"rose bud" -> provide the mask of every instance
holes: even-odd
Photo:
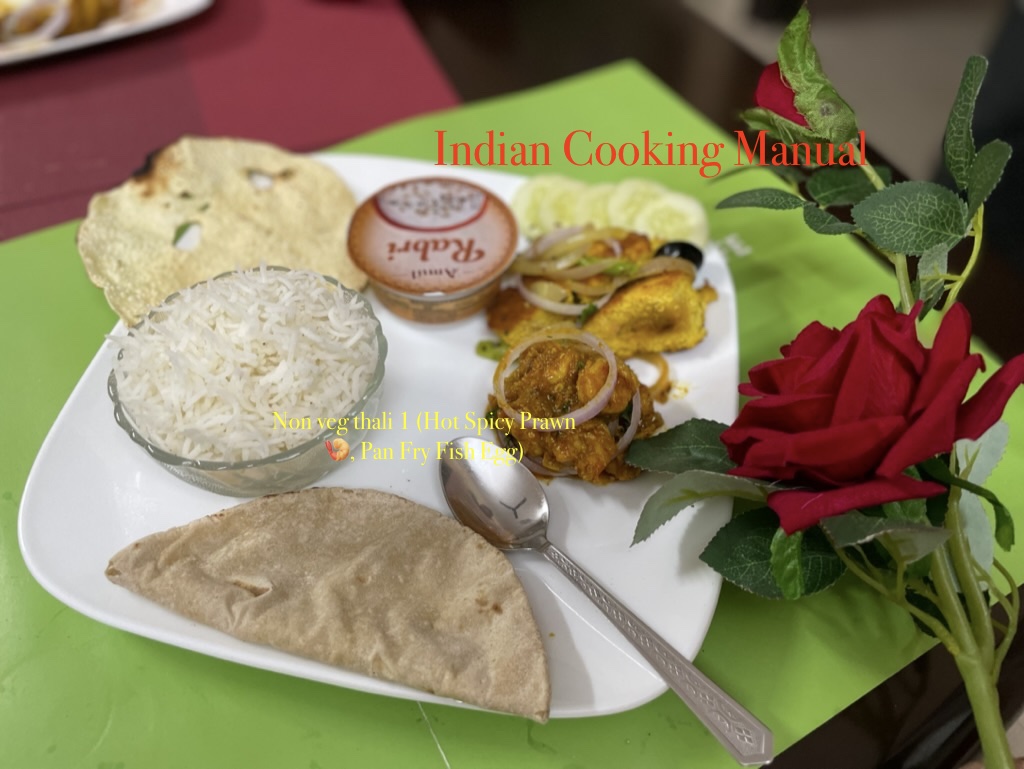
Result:
[[[804,127],[810,126],[807,121],[794,105],[795,93],[783,77],[778,62],[767,65],[762,72],[754,96],[755,102],[757,106],[768,110],[792,122]]]

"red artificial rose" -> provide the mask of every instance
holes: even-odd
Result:
[[[1017,356],[995,372],[971,399],[964,402],[971,380],[983,366],[981,355],[969,353],[970,317],[963,305],[955,304],[943,319],[931,350],[919,342],[914,319],[919,308],[906,315],[896,311],[886,296],[874,298],[851,324],[839,331],[814,322],[781,350],[783,357],[754,367],[739,392],[753,397],[721,437],[736,468],[731,473],[751,478],[778,481],[792,487],[769,493],[768,504],[778,515],[787,534],[804,529],[824,518],[856,509],[907,499],[935,496],[946,489],[939,483],[914,479],[903,472],[920,462],[951,450],[954,441],[963,438],[976,439],[998,420],[1010,396],[1024,380],[1024,355]]]
[[[769,65],[762,71],[754,96],[756,105],[774,113],[801,126],[808,127],[808,123],[804,117],[796,108],[794,104],[795,94],[783,77],[777,62]]]

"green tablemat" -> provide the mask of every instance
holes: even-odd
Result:
[[[17,550],[15,527],[17,507],[34,454],[71,389],[114,321],[99,291],[88,283],[75,252],[73,223],[0,245],[0,315],[5,333],[0,348],[7,367],[1,382],[4,440],[0,446],[0,761],[0,767],[215,768],[446,767],[457,769],[664,767],[699,769],[736,766],[671,693],[624,714],[535,725],[519,719],[377,697],[225,663],[117,631],[79,615],[48,596],[29,576]],[[792,604],[762,601],[726,587],[697,663],[773,728],[781,751],[927,649],[902,616],[853,583],[845,581],[831,592]],[[592,182],[643,175],[696,195],[709,205],[739,189],[772,183],[771,174],[753,170],[713,184],[701,179],[695,168],[572,168],[561,158],[560,144],[572,129],[591,130],[595,141],[637,141],[644,130],[681,141],[727,141],[726,162],[732,164],[731,141],[636,64],[623,63],[538,89],[408,121],[346,143],[335,149],[433,159],[437,130],[446,130],[451,141],[483,141],[486,130],[504,131],[508,141],[549,142],[553,166],[529,170],[567,173]],[[808,233],[797,214],[737,210],[711,213],[714,238],[735,234],[751,253],[729,259],[738,291],[742,369],[777,353],[777,349],[812,319],[842,326],[874,293],[891,292],[892,280],[854,242]],[[1012,507],[1021,505],[1023,482],[1008,470],[1024,461],[1024,396],[1016,395],[1005,414],[1016,437],[991,486]],[[1024,574],[1020,547],[1010,560],[1016,575]]]

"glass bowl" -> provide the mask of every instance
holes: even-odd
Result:
[[[376,323],[378,354],[376,366],[365,392],[345,415],[348,428],[347,434],[339,436],[335,427],[326,429],[302,444],[264,458],[249,461],[229,462],[190,459],[175,455],[151,443],[134,424],[124,404],[118,396],[116,372],[112,370],[108,378],[108,394],[114,404],[114,419],[133,441],[140,446],[167,471],[190,484],[211,492],[236,497],[254,497],[295,490],[308,486],[349,462],[335,460],[333,452],[326,446],[340,436],[351,446],[358,446],[368,429],[370,420],[378,416],[383,390],[387,344],[378,319],[366,299],[358,292],[343,286],[329,276],[322,276],[348,294],[357,297],[357,302]],[[174,293],[166,301],[172,301],[178,294]]]

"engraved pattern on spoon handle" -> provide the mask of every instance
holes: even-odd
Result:
[[[772,734],[763,724],[713,682],[634,614],[611,595],[568,557],[549,542],[538,548],[553,563],[581,590],[590,598],[628,639],[706,726],[742,765],[765,764],[772,759]]]

